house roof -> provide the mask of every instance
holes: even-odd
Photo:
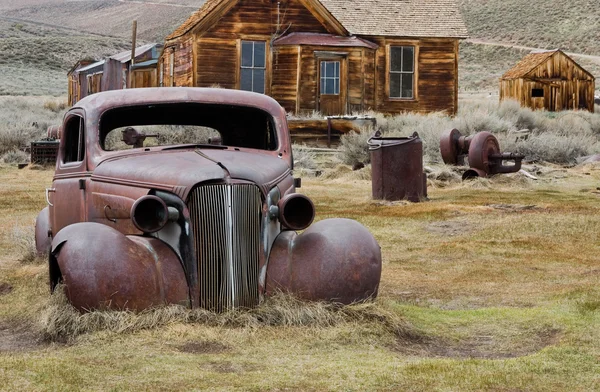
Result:
[[[352,35],[414,37],[435,37],[468,38],[468,33],[457,4],[456,0],[319,0]]]
[[[342,37],[329,34],[307,33],[292,33],[290,34],[279,38],[273,42],[273,46],[294,45],[309,45],[320,46],[343,47],[364,47],[372,49],[377,49],[379,45],[357,37]]]
[[[460,13],[456,0],[310,0],[321,4],[351,35],[382,36],[415,37],[468,38],[467,29]],[[186,21],[167,37],[167,40],[178,38],[189,31],[219,7],[235,1],[231,0],[206,0],[199,10],[193,13]]]

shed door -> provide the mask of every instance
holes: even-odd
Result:
[[[345,73],[345,59],[339,58],[337,59],[319,59],[319,105],[319,111],[325,115],[341,115],[346,114],[346,109],[347,105],[345,93],[347,89]]]

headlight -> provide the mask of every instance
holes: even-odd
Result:
[[[279,213],[279,219],[284,227],[294,230],[302,230],[311,225],[315,215],[315,210],[313,202],[307,197],[301,194],[289,194],[279,201],[278,205]]]
[[[147,195],[140,198],[136,201],[132,207],[131,214],[132,220],[135,226],[141,231],[145,233],[153,233],[159,231],[165,226],[169,219],[169,210],[163,200],[156,196]]]

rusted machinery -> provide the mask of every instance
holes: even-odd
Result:
[[[423,169],[423,143],[416,131],[412,136],[398,138],[382,137],[380,132],[376,132],[369,140],[369,148],[371,156],[372,172],[372,193],[374,199],[394,201],[405,199],[417,203],[427,197],[427,179]]]
[[[524,155],[512,153],[502,153],[498,141],[495,136],[488,132],[480,132],[470,136],[464,136],[456,129],[452,129],[444,132],[440,139],[440,150],[444,163],[451,165],[463,165],[466,156],[470,167],[463,175],[463,180],[476,177],[485,177],[497,174],[515,173],[521,169],[521,165]],[[514,161],[514,165],[504,165],[504,161]]]

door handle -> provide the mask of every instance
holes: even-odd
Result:
[[[49,198],[49,194],[50,192],[55,193],[56,191],[56,189],[54,188],[46,188],[45,192],[46,200],[48,205],[53,207],[54,205],[50,202]]]

